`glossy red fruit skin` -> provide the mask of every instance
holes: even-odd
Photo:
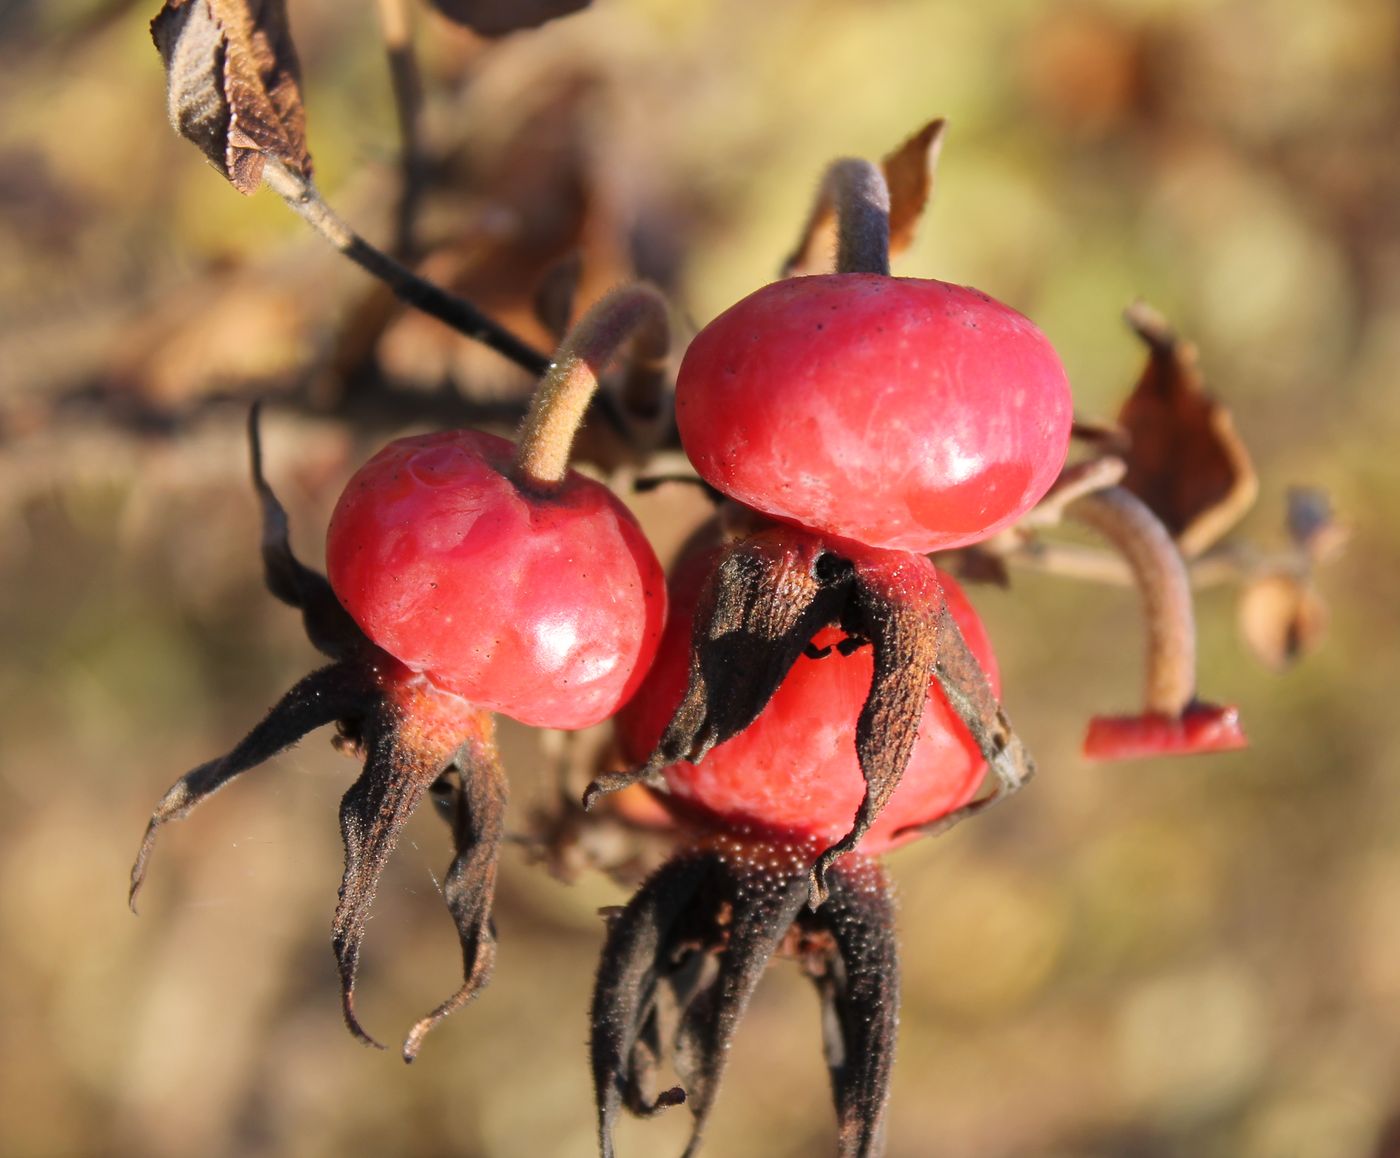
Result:
[[[924,552],[955,547],[985,538],[1008,525],[1034,505],[1054,481],[1064,461],[1071,423],[1071,398],[1063,367],[1047,339],[1027,318],[976,290],[935,281],[858,274],[790,278],[764,287],[715,318],[693,340],[678,371],[676,417],[685,450],[701,476],[723,493],[783,521],[875,546]]]
[[[699,764],[679,763],[665,769],[665,778],[679,812],[697,814],[730,831],[747,831],[790,840],[817,840],[828,846],[848,832],[865,789],[854,746],[856,721],[870,687],[873,662],[869,646],[844,657],[834,649],[820,659],[800,657],[766,708],[746,731],[711,750]],[[967,729],[955,718],[941,690],[932,681],[915,746],[901,783],[857,850],[874,856],[912,837],[897,831],[934,820],[973,799],[983,778],[986,764]],[[624,759],[638,765],[649,756],[683,694],[687,680],[693,613],[714,553],[684,559],[671,579],[671,616],[647,680],[614,721]],[[919,556],[912,557],[936,573],[955,619],[998,692],[999,677],[990,641],[978,616],[956,581]],[[819,649],[845,638],[837,628],[826,628],[812,640]]]
[[[331,518],[327,542],[327,573],[336,595],[370,640],[411,669],[474,704],[532,725],[572,729],[601,722],[632,694],[655,653],[665,616],[664,573],[633,516],[604,486],[571,472],[557,491],[545,497],[522,492],[507,475],[516,448],[506,439],[475,431],[455,431],[397,440],[382,450],[351,478]]]

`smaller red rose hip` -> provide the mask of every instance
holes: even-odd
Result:
[[[634,519],[606,487],[567,470],[571,443],[602,369],[624,341],[637,333],[648,356],[666,344],[666,307],[655,290],[628,286],[598,303],[569,335],[537,391],[518,444],[470,429],[402,439],[385,448],[353,477],[335,510],[327,540],[330,580],[300,563],[290,549],[286,514],[262,476],[256,408],[249,422],[253,478],[264,509],[262,551],[266,583],[276,597],[301,610],[310,641],[333,661],[296,684],[234,749],[182,776],[156,806],[132,869],[131,898],[140,889],[157,832],[235,778],[323,725],[335,723],[341,747],[364,760],[361,774],[343,798],[339,814],[346,861],[331,933],[347,1027],[365,1042],[378,1045],[360,1025],[354,998],[360,948],[378,881],[404,826],[429,791],[452,830],[454,856],[440,887],[462,944],[463,982],[455,993],[415,1025],[404,1041],[403,1057],[413,1061],[426,1035],[441,1019],[470,1001],[489,980],[495,960],[493,901],[507,790],[494,739],[494,711],[537,725],[577,729],[604,720],[628,697],[652,658],[665,617],[662,571]]]
[[[548,493],[537,493],[512,477],[516,445],[493,435],[467,430],[402,439],[383,449],[352,478],[332,515],[327,542],[327,573],[337,596],[369,638],[404,664],[480,707],[503,713],[526,724],[572,729],[599,723],[628,698],[652,658],[664,618],[664,579],[659,564],[634,518],[606,487],[571,471]]]
[[[875,273],[840,273],[789,279],[762,287],[714,319],[693,339],[680,366],[676,391],[677,421],[685,450],[701,476],[718,490],[775,518],[873,546],[927,552],[966,544],[994,534],[1028,511],[1053,483],[1064,461],[1071,423],[1071,399],[1063,367],[1047,339],[1027,318],[976,290],[937,281],[890,277]]]

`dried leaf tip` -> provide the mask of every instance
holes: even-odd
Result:
[[[240,192],[250,195],[260,187],[266,158],[273,158],[303,177],[310,177],[311,162],[306,143],[305,117],[299,86],[299,67],[283,0],[168,0],[151,23],[152,36],[166,67],[168,111],[175,131],[196,145]]]
[[[1247,450],[1235,430],[1229,410],[1205,390],[1193,344],[1180,340],[1157,312],[1139,301],[1125,311],[1125,320],[1149,349],[1148,361],[1137,384],[1120,411],[1117,421],[1127,436],[1125,488],[1143,500],[1171,534],[1182,554],[1189,559],[1206,550],[1238,523],[1257,497],[1258,481]]]

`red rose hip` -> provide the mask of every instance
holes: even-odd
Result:
[[[353,477],[332,515],[327,542],[328,575],[337,597],[372,641],[409,667],[471,702],[532,725],[577,729],[605,720],[631,693],[654,654],[664,615],[664,581],[661,569],[634,518],[607,488],[570,471],[555,491],[540,495],[519,486],[510,476],[515,445],[503,438],[468,430],[403,439],[387,446]]]
[[[795,278],[767,285],[717,317],[697,335],[684,356],[677,383],[677,420],[685,450],[704,479],[726,494],[781,520],[876,546],[927,552],[977,541],[1012,523],[1034,505],[1054,481],[1064,461],[1071,422],[1071,398],[1063,367],[1049,342],[1027,318],[978,291],[937,281],[845,273]]]
[[[730,828],[748,828],[830,844],[848,832],[865,790],[854,738],[856,721],[871,686],[873,659],[869,646],[845,654],[837,648],[845,636],[839,629],[825,628],[812,641],[821,658],[799,658],[760,715],[745,731],[710,750],[698,764],[680,762],[663,771],[673,797]],[[913,750],[897,789],[860,843],[860,852],[875,855],[902,841],[895,835],[946,815],[971,800],[982,781],[986,764],[972,736],[955,716],[940,688],[931,679]],[[617,716],[623,758],[640,763],[650,754],[685,690],[690,656],[692,615],[713,556],[707,553],[684,562],[671,581],[672,613],[653,668],[639,693]],[[999,686],[991,644],[977,614],[956,582],[942,571],[937,573],[950,611],[996,691]]]

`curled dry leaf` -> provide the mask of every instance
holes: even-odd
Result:
[[[1125,319],[1149,348],[1149,361],[1138,383],[1117,417],[1130,442],[1125,454],[1128,468],[1122,485],[1143,500],[1170,531],[1181,553],[1189,559],[1201,553],[1237,523],[1255,500],[1258,484],[1252,464],[1227,409],[1204,390],[1193,345],[1179,340],[1156,312],[1139,302],[1126,310]]]
[[[449,19],[485,37],[502,36],[519,30],[537,27],[551,20],[577,12],[589,6],[592,0],[430,0],[432,7]]]
[[[1239,629],[1247,644],[1263,664],[1276,670],[1285,670],[1319,644],[1326,630],[1329,616],[1326,604],[1306,580],[1298,575],[1276,572],[1255,578],[1243,589],[1238,610]]]
[[[917,227],[931,195],[946,122],[942,117],[927,124],[882,160],[882,168],[890,190],[890,254],[893,258],[906,251],[913,241]]]
[[[271,157],[305,178],[310,175],[311,163],[306,144],[305,119],[299,87],[299,69],[283,0],[168,0],[151,25],[152,36],[164,60],[167,74],[169,115],[176,131],[199,147],[241,193],[251,194],[260,187],[265,159]]]
[[[904,253],[910,246],[931,194],[946,121],[940,117],[928,123],[882,160],[881,167],[889,192],[888,230],[888,249],[891,259]],[[798,243],[783,265],[783,276],[801,276],[830,272],[836,247],[837,215],[825,175]],[[838,164],[838,160],[828,171],[828,176]]]

